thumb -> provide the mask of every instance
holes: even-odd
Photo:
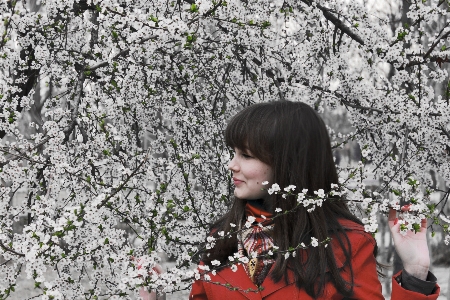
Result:
[[[159,274],[163,273],[163,268],[158,264],[156,264],[153,268],[153,270],[157,272]]]
[[[154,292],[150,292],[148,291],[143,287],[141,287],[140,291],[139,289],[139,294],[141,298],[141,300],[149,300],[154,299],[156,298],[156,294]]]
[[[398,227],[399,226],[398,224],[397,211],[395,209],[391,208],[390,207],[388,219],[388,224],[391,229],[391,231],[394,226]]]

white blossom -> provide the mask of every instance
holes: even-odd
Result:
[[[234,272],[238,271],[237,270],[237,266],[238,265],[234,264],[231,266],[231,270]]]
[[[274,192],[276,194],[281,190],[278,184],[276,183],[274,183],[271,188],[268,189],[269,196],[270,194],[271,196]]]
[[[211,264],[214,266],[219,266],[220,265],[220,261],[216,260],[212,260],[214,261],[211,261]]]

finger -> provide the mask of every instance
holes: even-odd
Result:
[[[163,268],[158,264],[156,264],[153,268],[153,270],[157,272],[159,274],[163,273]]]
[[[424,228],[422,229],[427,229],[427,219],[425,218],[421,220],[421,229]]]
[[[389,212],[388,221],[389,227],[391,227],[395,225],[394,223],[397,215],[396,209],[395,211],[393,208],[390,208]]]
[[[139,294],[141,298],[141,300],[150,300],[153,293],[151,293],[145,290],[144,287],[141,287],[140,292],[139,290]]]
[[[401,211],[409,211],[411,205],[410,204],[406,204],[408,205],[405,205],[401,207]]]
[[[394,239],[395,242],[396,236],[398,234],[400,230],[400,224],[398,221],[397,215],[397,211],[395,209],[391,208],[389,212],[388,223],[389,228]]]

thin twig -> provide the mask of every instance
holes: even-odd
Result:
[[[140,168],[148,159],[149,153],[147,153],[147,154],[143,161],[134,169],[132,173],[128,175],[124,182],[121,184],[120,184],[118,188],[113,191],[115,192],[112,193],[103,200],[102,201],[101,203],[97,205],[97,209],[99,209],[105,205],[108,201],[118,193],[137,172]]]
[[[5,250],[5,251],[10,252],[19,256],[20,256],[24,257],[25,255],[25,254],[17,252],[14,250],[8,247],[6,247],[0,240],[0,247]]]

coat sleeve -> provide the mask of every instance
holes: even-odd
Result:
[[[358,233],[359,237],[358,239],[350,239],[356,243],[352,243],[352,263],[354,283],[354,296],[351,298],[360,299],[383,299],[381,284],[378,278],[376,266],[376,260],[373,254],[373,251],[376,243],[373,237],[369,234],[364,232],[365,233]],[[427,300],[436,299],[439,295],[439,286],[436,284],[436,288],[431,295],[426,295],[416,292],[404,289],[396,279],[401,274],[399,273],[393,276],[392,285],[392,289],[391,300],[401,300],[405,299],[412,300]]]
[[[384,299],[382,292],[382,287],[378,277],[376,262],[373,252],[375,245],[375,241],[371,235],[359,230],[357,231],[351,231],[348,235],[351,243],[352,251],[352,259],[353,281],[354,284],[353,289],[354,295],[350,298],[355,299]]]
[[[189,300],[207,300],[207,297],[205,289],[203,283],[203,281],[199,280],[197,280],[193,282],[192,288],[189,296]]]
[[[189,300],[206,300],[208,299],[206,291],[204,285],[204,281],[202,280],[195,280],[192,286],[191,291],[189,296]],[[199,266],[204,265],[203,261],[200,261]],[[196,269],[200,272],[202,271],[200,269]]]
[[[436,282],[434,289],[431,294],[427,295],[410,290],[404,289],[401,285],[402,280],[401,275],[402,277],[402,271],[399,272],[393,276],[392,281],[392,298],[393,300],[400,299],[419,299],[417,300],[426,299],[437,299],[440,293],[440,288],[438,284]],[[415,280],[421,282],[419,281],[421,280],[417,279]],[[435,278],[431,273],[428,274],[430,274]]]

